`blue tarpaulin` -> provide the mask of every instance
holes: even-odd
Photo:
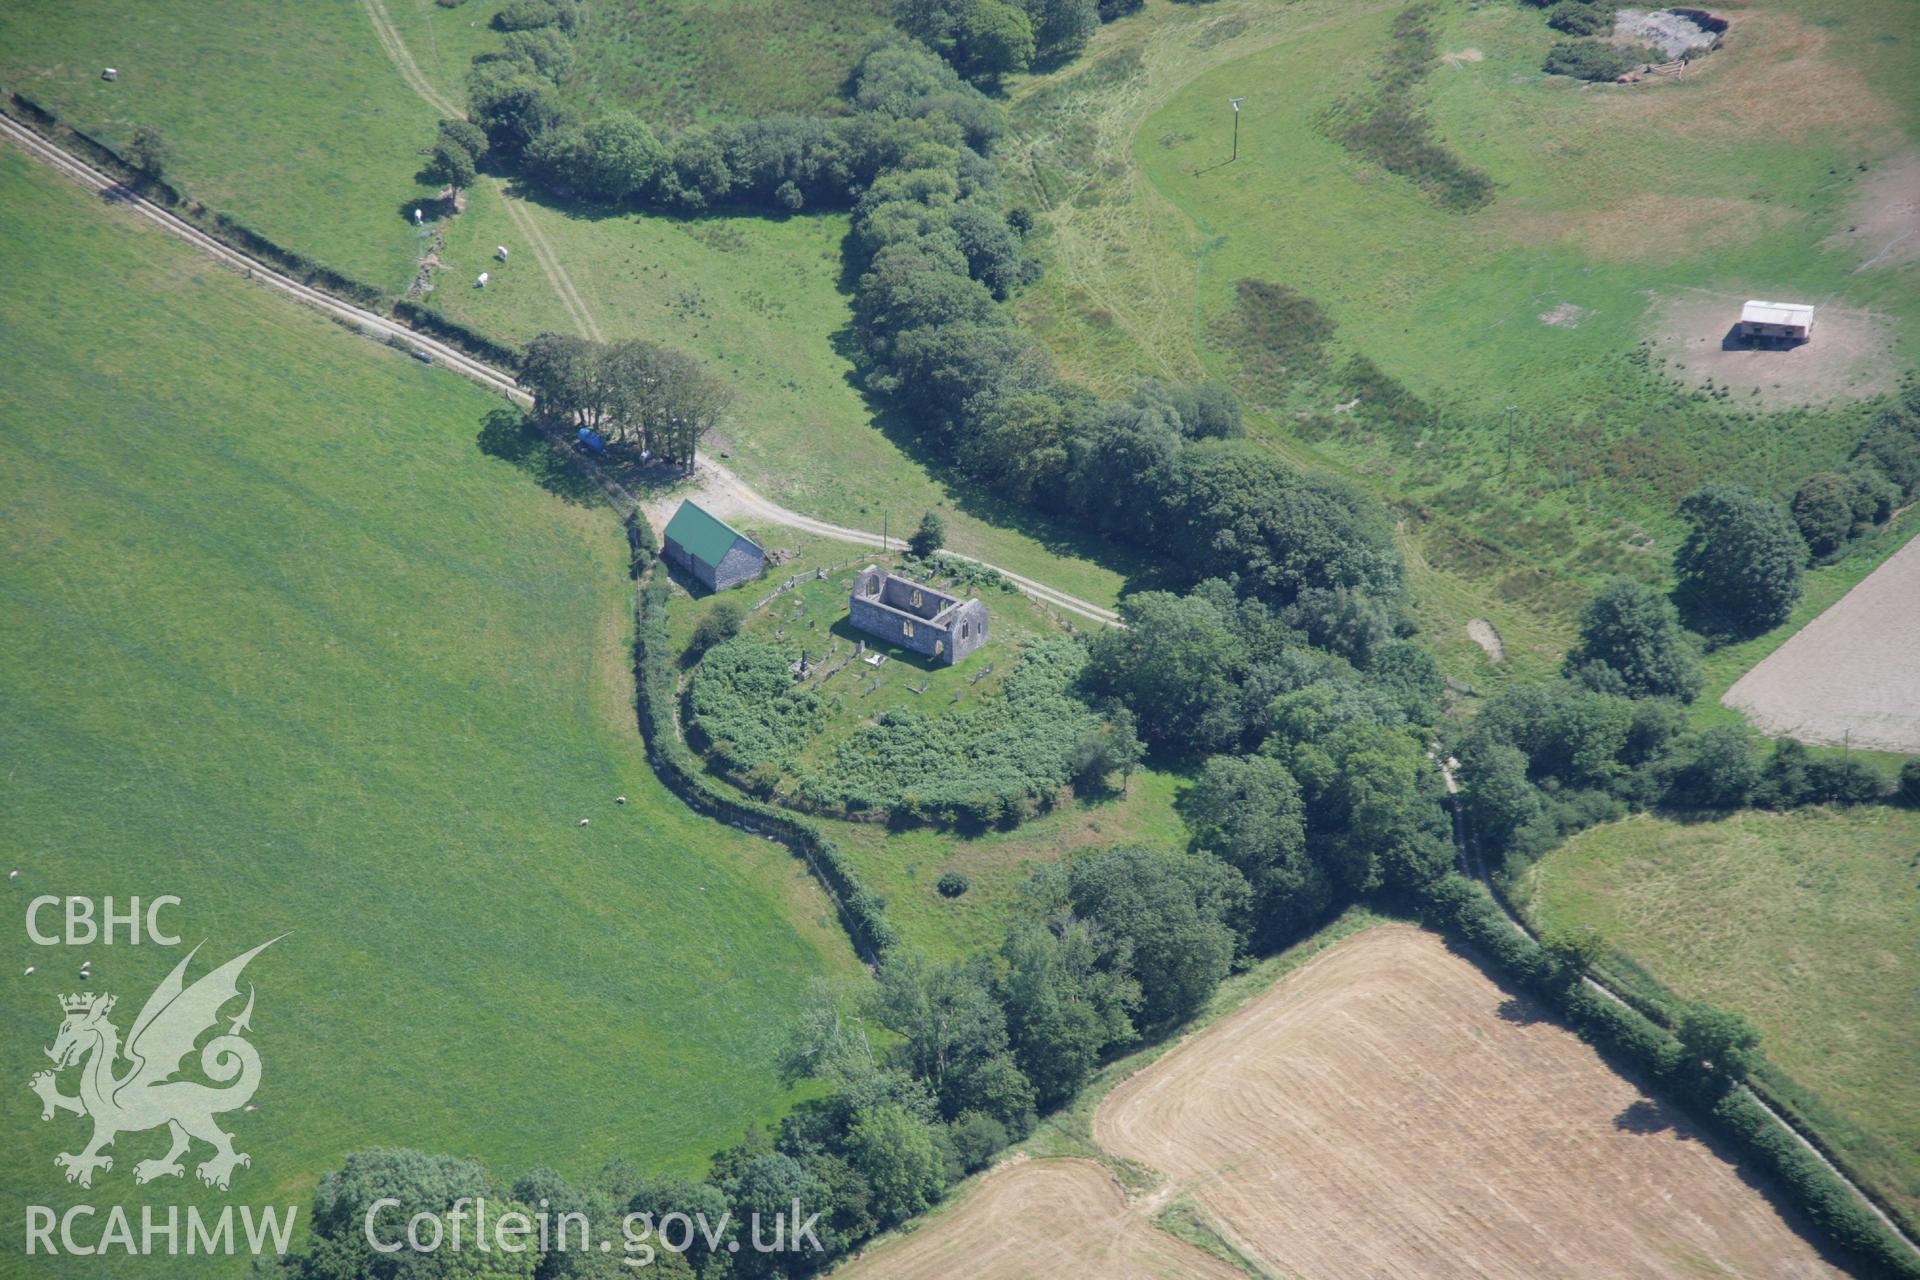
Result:
[[[577,436],[578,443],[583,447],[596,454],[603,454],[605,450],[605,440],[599,433],[582,426],[578,431]]]

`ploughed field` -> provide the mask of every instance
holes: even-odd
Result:
[[[1911,541],[1843,597],[1738,680],[1720,700],[1764,732],[1821,745],[1845,745],[1900,752],[1920,752],[1920,540]]]

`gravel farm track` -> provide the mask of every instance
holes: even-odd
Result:
[[[247,278],[316,309],[378,341],[396,340],[526,408],[533,403],[511,374],[379,313],[352,304],[291,278],[212,237],[9,117],[0,114],[0,137],[203,251],[230,268],[244,272]],[[899,545],[900,539],[885,540],[882,534],[824,522],[787,509],[759,495],[723,465],[702,458],[692,490],[726,510],[828,538],[874,548]],[[1034,599],[1099,625],[1117,624],[1117,612],[998,566],[988,565]],[[650,504],[626,489],[586,457],[575,455],[579,463],[616,502],[627,508],[646,509]]]
[[[1920,754],[1920,540],[1910,541],[1868,576],[1735,682],[1720,700],[1769,736],[1790,735],[1806,743]]]

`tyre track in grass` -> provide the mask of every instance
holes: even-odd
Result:
[[[508,216],[531,247],[535,261],[581,334],[599,342],[605,339],[595,319],[536,222],[509,194],[505,182],[497,177],[489,179],[502,202]],[[360,0],[385,53],[407,87],[443,117],[465,119],[467,114],[433,87],[406,46],[381,0]]]

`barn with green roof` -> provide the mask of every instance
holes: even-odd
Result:
[[[683,501],[666,526],[664,537],[664,555],[668,562],[711,591],[724,590],[759,576],[764,570],[765,554],[761,547],[690,499]]]

